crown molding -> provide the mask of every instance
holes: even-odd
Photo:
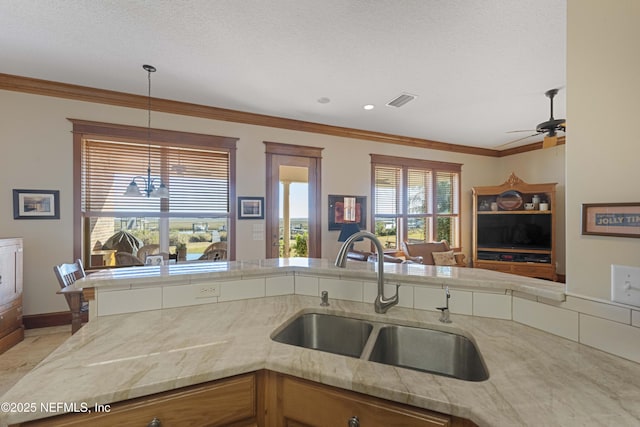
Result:
[[[543,149],[543,141],[539,141],[533,143],[513,148],[499,151],[497,157],[504,157],[508,156],[522,153],[532,151]],[[562,137],[558,137],[557,145],[561,145],[565,144],[565,136],[560,136]]]
[[[152,111],[217,120],[320,134],[422,148],[427,149],[493,157],[502,157],[542,148],[542,142],[506,150],[487,149],[424,139],[329,125],[215,107],[157,98],[152,98]],[[148,109],[148,97],[139,95],[31,78],[0,73],[0,89],[46,96],[139,109]],[[558,143],[564,143],[564,137],[560,137]]]

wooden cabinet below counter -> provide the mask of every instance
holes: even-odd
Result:
[[[211,382],[108,405],[102,405],[98,411],[94,411],[95,407],[86,402],[91,413],[72,413],[25,423],[18,425],[31,427],[38,426],[102,426],[106,427],[119,426],[151,426],[155,427],[188,426],[258,426],[257,391],[256,373],[251,373]]]
[[[272,402],[268,427],[314,427],[337,426],[362,427],[389,427],[393,426],[412,427],[434,427],[438,426],[461,427],[471,427],[476,425],[471,421],[374,397],[313,382],[286,375],[269,372],[270,378],[268,383],[272,390],[271,395],[276,395],[277,399]]]
[[[169,427],[173,426],[284,427],[324,427],[328,426],[381,427],[401,426],[406,427],[475,427],[474,423],[468,420],[321,384],[266,370],[255,372],[102,406],[103,411],[95,411],[92,402],[88,408],[92,413],[71,413],[13,425],[26,427],[45,426],[130,426]]]

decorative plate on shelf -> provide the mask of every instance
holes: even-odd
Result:
[[[513,190],[509,190],[500,194],[497,198],[497,203],[500,208],[504,210],[513,210],[517,209],[521,207],[523,203],[523,199],[521,194],[517,191]]]

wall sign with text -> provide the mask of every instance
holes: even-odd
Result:
[[[597,235],[640,238],[640,203],[599,203],[595,204],[583,204],[582,209],[582,235]]]

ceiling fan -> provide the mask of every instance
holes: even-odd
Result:
[[[545,92],[545,94],[550,100],[550,119],[541,123],[536,126],[535,133],[522,138],[517,139],[498,146],[498,148],[504,147],[529,138],[542,134],[546,134],[543,141],[543,148],[549,148],[557,145],[558,138],[557,133],[558,131],[565,132],[566,128],[566,119],[554,119],[554,107],[553,100],[560,89],[554,88],[556,89],[551,89]],[[507,133],[526,132],[532,132],[527,130],[520,131],[511,131]]]

